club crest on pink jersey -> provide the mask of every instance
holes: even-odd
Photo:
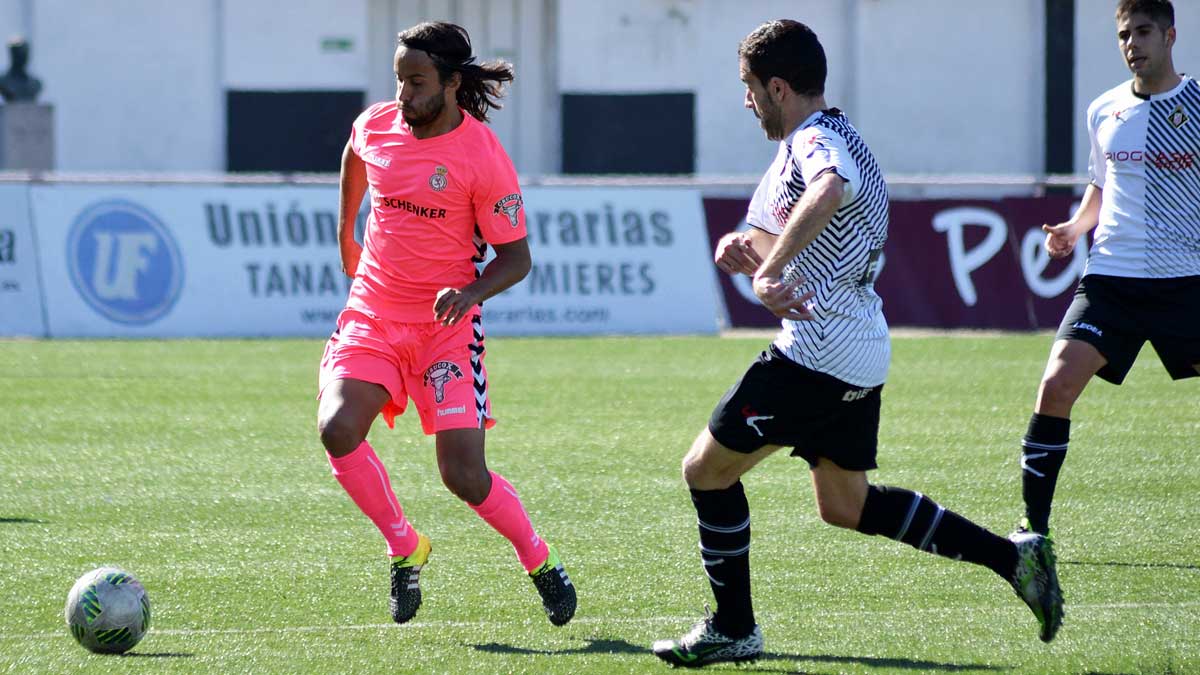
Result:
[[[517,216],[523,204],[523,199],[521,194],[517,193],[512,193],[498,200],[494,205],[493,214],[498,216],[501,212],[507,217],[511,226],[515,229],[519,224]]]
[[[448,170],[445,166],[439,165],[435,169],[435,173],[429,177],[429,184],[432,189],[436,191],[443,191],[447,186],[448,182],[447,173],[448,175]]]

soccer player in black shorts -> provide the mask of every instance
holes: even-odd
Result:
[[[871,152],[842,112],[825,104],[824,87],[827,67],[824,52],[815,34],[800,22],[781,20],[765,23],[744,39],[739,48],[741,78],[747,89],[745,105],[756,114],[768,138],[780,142],[777,155],[754,194],[747,215],[748,233],[729,233],[719,241],[714,259],[721,271],[751,275],[756,297],[783,322],[778,336],[725,395],[683,461],[683,473],[698,515],[701,556],[718,608],[681,638],[655,642],[653,652],[672,665],[693,667],[721,661],[753,660],[763,654],[763,637],[752,610],[749,569],[750,513],[740,477],[770,454],[785,446],[809,462],[820,517],[830,524],[901,541],[921,550],[986,566],[1010,583],[1039,619],[1041,640],[1051,641],[1062,620],[1062,603],[1051,545],[1042,535],[1020,532],[1007,539],[982,528],[918,492],[869,484],[866,472],[875,468],[881,397],[890,357],[890,337],[873,284],[888,228],[887,187]]]
[[[1022,491],[1026,514],[1019,529],[1048,535],[1052,498],[1068,445],[1071,409],[1094,375],[1119,386],[1148,340],[1173,380],[1200,375],[1200,83],[1176,73],[1171,54],[1176,38],[1173,5],[1167,0],[1121,0],[1116,13],[1118,46],[1134,77],[1099,96],[1088,108],[1087,122],[1091,146],[1089,169],[1091,181],[1074,216],[1065,223],[1044,226],[1047,252],[1054,258],[1067,257],[1090,230],[1097,229],[1083,276],[1058,331],[1037,394],[1034,411],[1022,442]]]

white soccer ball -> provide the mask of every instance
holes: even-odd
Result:
[[[92,652],[118,654],[128,651],[143,638],[150,625],[150,604],[147,592],[142,585],[132,574],[115,567],[103,567],[87,573],[78,579],[70,591],[65,608],[66,622],[72,634],[80,644]]]

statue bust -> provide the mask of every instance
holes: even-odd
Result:
[[[30,75],[26,69],[28,64],[30,52],[29,43],[22,38],[17,37],[8,42],[11,64],[9,70],[0,79],[0,96],[7,102],[33,102],[41,91],[42,84],[40,80]]]

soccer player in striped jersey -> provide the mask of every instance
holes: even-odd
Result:
[[[1090,143],[1089,180],[1079,207],[1068,222],[1046,226],[1045,248],[1055,259],[1070,255],[1081,238],[1096,228],[1084,273],[1057,332],[1037,394],[1034,411],[1022,442],[1022,490],[1026,514],[1020,529],[1048,534],[1052,498],[1068,446],[1071,409],[1094,375],[1119,386],[1131,368],[1143,344],[1149,340],[1173,380],[1200,375],[1200,83],[1176,72],[1171,53],[1177,37],[1172,3],[1166,0],[1121,0],[1116,13],[1118,47],[1133,77],[1096,98],[1086,110]]]
[[[701,666],[712,662],[752,660],[763,654],[763,638],[752,609],[749,568],[750,512],[740,477],[781,446],[809,462],[819,516],[828,523],[872,535],[883,535],[925,551],[986,566],[1012,585],[1040,621],[1040,639],[1050,641],[1061,623],[1062,605],[1052,550],[1043,536],[1025,532],[1005,539],[944,508],[919,492],[868,483],[867,471],[875,468],[881,396],[890,358],[889,334],[873,284],[887,235],[888,197],[886,185],[870,150],[842,112],[825,104],[826,59],[816,35],[799,21],[779,20],[759,26],[739,46],[741,80],[746,84],[745,106],[755,112],[768,138],[779,142],[778,153],[754,193],[747,217],[750,231],[723,236],[714,257],[721,271],[751,275],[755,293],[765,307],[782,319],[782,330],[720,402],[683,461],[683,474],[697,512],[701,558],[716,601],[716,611],[679,639],[659,640],[653,653],[674,666]]]
[[[489,108],[497,108],[502,84],[514,79],[510,64],[499,62],[475,64],[468,34],[461,26],[440,22],[420,24],[400,34],[394,61],[397,84],[396,99],[371,105],[355,121],[342,159],[339,240],[343,270],[354,278],[348,302],[326,347],[320,367],[318,429],[336,479],[384,537],[391,560],[390,610],[397,624],[411,620],[422,602],[419,577],[431,550],[429,538],[412,527],[392,489],[388,473],[365,437],[379,414],[390,427],[412,398],[426,434],[434,435],[438,466],[443,484],[513,545],[520,563],[532,579],[551,622],[559,626],[572,619],[577,595],[554,548],[538,537],[513,485],[485,465],[485,430],[494,425],[488,393],[480,303],[520,281],[531,267],[521,195],[513,164],[486,122]],[[362,246],[355,241],[353,226],[364,194],[369,188],[372,206]],[[476,268],[488,243],[495,249],[495,258],[478,274]]]

